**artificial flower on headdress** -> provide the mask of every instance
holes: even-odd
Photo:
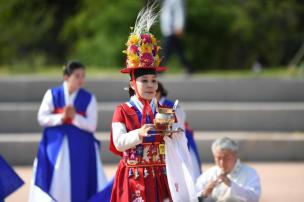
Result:
[[[157,43],[157,40],[153,34],[149,31],[151,26],[155,23],[159,13],[154,13],[155,5],[156,4],[152,4],[152,5],[145,8],[140,11],[138,15],[136,20],[135,25],[132,29],[132,31],[129,36],[126,44],[127,48],[123,53],[125,53],[127,57],[126,60],[126,66],[128,66],[120,71],[123,73],[130,73],[132,69],[139,68],[152,68],[159,72],[163,71],[167,68],[163,67],[159,67],[160,62],[160,58],[158,54],[160,47]]]
[[[134,34],[130,34],[129,38],[127,42],[127,43],[128,46],[133,45],[137,45],[139,43],[140,39],[140,37],[138,35]]]
[[[145,43],[143,44],[139,47],[140,51],[141,54],[146,53],[152,53],[153,45],[149,43],[150,44]]]
[[[151,40],[153,45],[157,45],[157,41],[154,35],[151,34]]]
[[[128,55],[127,66],[128,66],[132,68],[136,68],[139,67],[141,59],[137,54],[130,54]]]
[[[158,55],[156,55],[155,58],[154,62],[154,66],[159,66],[160,64],[160,59]]]
[[[138,54],[139,48],[138,50],[138,46],[134,45],[130,45],[127,50],[127,54],[129,55],[130,54]]]
[[[153,48],[152,52],[154,56],[158,56],[158,53],[157,55],[158,51],[162,48],[160,46],[154,45]]]
[[[153,67],[154,61],[155,59],[151,53],[142,53],[142,54],[140,58],[140,67],[145,68]]]
[[[152,43],[152,39],[151,35],[153,34],[147,33],[145,34],[141,34],[141,39],[143,44],[151,44]]]

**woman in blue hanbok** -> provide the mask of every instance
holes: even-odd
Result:
[[[45,94],[38,113],[38,121],[41,126],[44,127],[43,136],[39,146],[37,157],[34,164],[34,171],[33,180],[30,191],[30,202],[44,202],[48,201],[65,202],[86,202],[105,186],[107,182],[100,159],[99,151],[99,143],[95,138],[93,133],[95,132],[97,123],[97,102],[95,96],[82,88],[85,81],[85,66],[78,62],[69,62],[64,69],[64,81],[62,85],[48,90]]]

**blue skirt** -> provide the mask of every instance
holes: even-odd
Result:
[[[42,140],[40,143],[37,156],[37,162],[35,174],[34,185],[51,198],[56,201],[77,202],[83,202],[87,201],[91,198],[106,185],[107,181],[102,167],[99,155],[99,142],[95,139],[93,134],[78,128],[72,125],[61,125],[59,126],[45,128]]]

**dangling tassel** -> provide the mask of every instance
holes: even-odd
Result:
[[[150,105],[148,101],[146,100],[144,100],[144,105],[142,113],[143,117],[142,115],[141,125],[144,125],[146,123],[146,119],[147,113],[148,111],[149,118],[151,123],[153,123],[154,118],[154,114]]]

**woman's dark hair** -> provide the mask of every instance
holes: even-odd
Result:
[[[65,76],[69,76],[77,69],[85,69],[85,65],[84,65],[81,63],[77,61],[72,61],[70,62],[69,62],[64,66],[63,71],[63,75]]]
[[[165,98],[168,94],[168,93],[166,89],[164,87],[161,82],[158,81],[158,87],[157,92],[160,92],[162,98],[164,96]]]

